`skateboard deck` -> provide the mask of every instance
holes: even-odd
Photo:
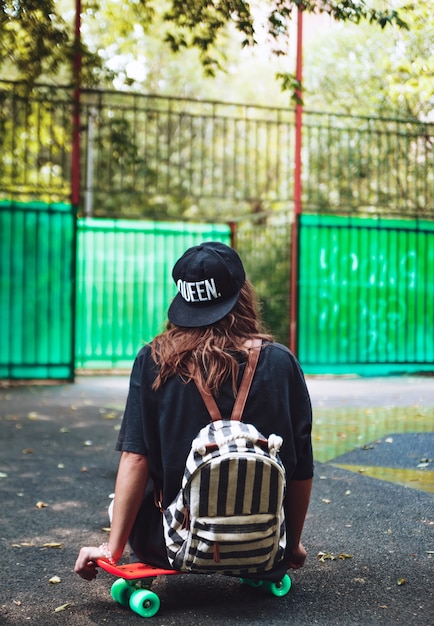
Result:
[[[112,575],[119,576],[126,580],[137,580],[141,579],[152,578],[163,575],[178,575],[184,573],[171,569],[162,569],[140,562],[121,565],[114,565],[103,559],[97,559],[97,565]]]
[[[153,579],[159,576],[182,575],[186,573],[175,570],[158,568],[144,563],[135,563],[120,565],[113,565],[104,559],[97,559],[97,565],[110,574],[119,578],[111,586],[111,596],[113,600],[124,607],[128,607],[137,614],[146,618],[156,615],[160,607],[160,600],[157,594],[149,589]],[[265,580],[254,580],[242,577],[240,582],[280,598],[288,593],[291,587],[291,578],[286,574],[279,583]]]

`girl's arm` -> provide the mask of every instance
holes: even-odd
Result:
[[[113,516],[108,544],[103,549],[96,547],[82,547],[73,570],[84,579],[91,580],[95,578],[97,572],[95,562],[97,558],[109,557],[116,563],[121,557],[141,505],[149,475],[149,466],[147,457],[135,453],[123,452],[120,461],[116,481]]]
[[[286,518],[287,541],[291,554],[291,558],[289,564],[290,568],[297,569],[303,566],[306,558],[306,551],[301,542],[301,536],[309,504],[312,485],[312,479],[304,480],[292,480],[287,483],[286,502],[285,510]]]

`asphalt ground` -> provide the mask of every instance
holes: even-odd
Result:
[[[238,580],[214,576],[180,576],[155,579],[152,589],[160,595],[161,610],[149,623],[158,626],[189,624],[197,626],[271,625],[415,625],[434,626],[434,494],[336,467],[335,462],[356,466],[360,462],[398,468],[426,462],[421,472],[433,473],[433,434],[421,433],[392,434],[388,438],[367,443],[327,463],[317,463],[312,496],[303,539],[309,555],[304,569],[291,573],[293,585],[288,595],[278,599],[241,584]],[[113,578],[103,571],[93,583],[85,582],[72,572],[80,545],[98,545],[106,539],[108,496],[113,490],[119,454],[113,451],[127,391],[128,377],[79,377],[75,384],[0,387],[0,625],[109,625],[142,624],[144,619],[115,604],[109,596]],[[366,406],[434,407],[434,378],[425,377],[361,379],[307,377],[314,409],[348,406],[360,409],[362,419]]]

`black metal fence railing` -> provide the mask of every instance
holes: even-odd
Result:
[[[80,213],[106,217],[169,217],[225,219],[291,208],[293,203],[294,135],[293,109],[289,109],[105,91],[83,90],[81,97],[81,194]],[[303,118],[303,210],[310,212],[431,218],[434,211],[434,125],[415,121],[351,116],[305,111]],[[63,200],[69,196],[71,176],[72,92],[68,87],[37,86],[28,93],[21,84],[0,82],[0,198],[26,200],[33,197],[47,201]]]
[[[304,117],[304,210],[323,211],[333,213],[356,213],[368,215],[385,214],[392,216],[433,217],[434,203],[434,125],[405,120],[367,117],[355,117],[333,114],[307,112]]]
[[[83,134],[84,177],[88,211],[97,214],[116,211],[123,213],[122,198],[128,197],[128,211],[137,213],[161,209],[161,203],[172,205],[172,213],[181,213],[199,201],[208,206],[208,213],[220,213],[230,204],[250,206],[266,201],[287,202],[292,196],[292,110],[258,107],[243,105],[130,94],[115,94],[107,92],[86,91],[82,97],[83,123],[86,130]]]
[[[30,92],[20,83],[7,83],[0,80],[0,199],[26,201],[33,198],[47,202],[61,202],[70,199],[71,187],[71,102],[71,91],[67,88],[42,86],[34,87]]]

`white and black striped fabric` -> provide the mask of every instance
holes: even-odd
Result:
[[[168,558],[174,569],[196,573],[218,573],[244,576],[270,570],[282,559],[286,543],[284,508],[285,484],[285,471],[278,455],[282,439],[272,434],[268,440],[252,425],[233,420],[217,420],[203,428],[192,443],[192,448],[187,460],[181,489],[176,499],[164,512],[163,522]]]

